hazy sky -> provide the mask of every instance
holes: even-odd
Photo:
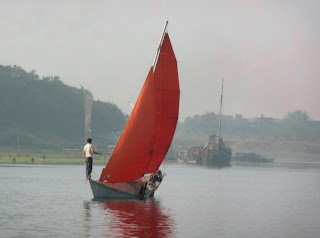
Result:
[[[178,63],[181,89],[180,120],[190,116],[218,110],[221,79],[225,79],[224,113],[230,115],[238,113],[248,117],[264,115],[268,116],[281,117],[289,110],[304,109],[315,119],[320,119],[320,15],[320,1],[312,0],[302,1],[287,0],[267,1],[240,0],[182,1],[157,1],[143,0],[139,1],[77,0],[71,1],[53,0],[29,1],[1,0],[0,5],[0,65],[18,65],[28,71],[35,69],[40,76],[59,75],[64,83],[78,87],[82,85],[91,90],[96,100],[111,101],[115,103],[127,113],[131,112],[129,101],[135,102],[152,62],[165,20],[169,20],[169,33]]]

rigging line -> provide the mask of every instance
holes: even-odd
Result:
[[[129,117],[131,113],[135,103],[134,103],[132,103],[134,98],[136,98],[135,102],[139,96],[138,92],[140,92],[139,90],[140,88],[140,91],[143,86],[144,81],[145,81],[149,71],[149,67],[147,67],[144,71],[143,75],[145,76],[139,77],[141,76],[137,77],[140,79],[136,80],[137,83],[129,97],[128,104],[126,104],[125,111],[128,115]]]
[[[221,150],[220,151],[220,152],[232,159],[234,158],[225,153]]]

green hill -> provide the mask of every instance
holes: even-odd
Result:
[[[84,88],[78,88],[67,86],[60,80],[58,76],[40,78],[35,71],[27,72],[18,66],[0,66],[0,148],[10,147],[16,147],[18,138],[21,148],[46,148],[50,149],[65,148],[72,146],[81,146],[84,142]],[[101,138],[107,138],[110,134],[121,131],[126,121],[127,117],[114,103],[97,101],[93,101],[92,112],[92,137]]]

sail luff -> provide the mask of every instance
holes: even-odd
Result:
[[[170,147],[175,132],[176,126],[178,120],[179,108],[180,93],[178,75],[177,63],[168,33],[165,34],[154,73],[154,77],[156,89],[156,131],[155,150],[147,168],[146,173],[152,173],[158,170]]]

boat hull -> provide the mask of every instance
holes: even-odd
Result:
[[[138,185],[135,183],[130,182],[126,183],[108,184],[97,181],[91,180],[92,179],[89,180],[92,191],[94,198],[120,198],[118,199],[127,198],[143,198],[152,197],[154,193],[158,188],[162,182],[158,182],[157,185],[153,186],[149,184],[147,184],[146,189],[142,192],[143,189],[141,185]]]
[[[200,155],[197,159],[197,163],[200,164],[217,167],[230,166],[230,162],[232,154],[232,150],[224,144],[223,140],[217,136],[215,135],[211,135],[213,136],[210,136],[206,144],[201,152],[201,158]]]
[[[89,180],[90,184],[94,198],[134,198],[139,197],[135,194],[127,193],[108,186],[100,182],[92,180]]]

